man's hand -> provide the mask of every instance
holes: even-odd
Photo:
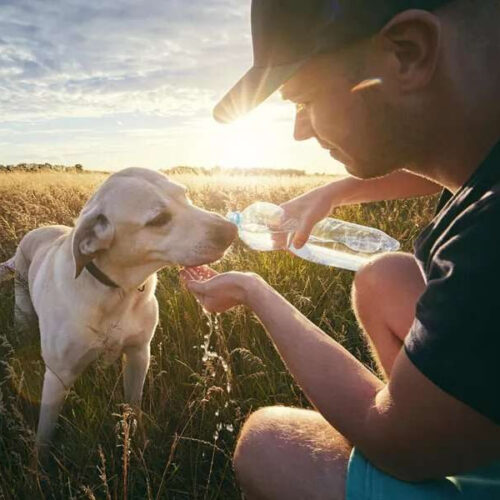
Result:
[[[302,247],[306,243],[315,224],[329,215],[334,203],[334,199],[331,186],[322,186],[293,199],[281,205],[285,212],[284,220],[293,219],[298,220],[298,226],[293,237],[293,244],[297,249]]]
[[[250,273],[232,272],[220,274],[207,266],[198,266],[200,267],[188,268],[181,271],[180,276],[186,286],[195,296],[205,310],[209,312],[224,312],[238,305],[246,305],[248,298],[248,290],[254,280],[258,279],[257,276]]]

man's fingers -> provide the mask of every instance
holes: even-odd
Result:
[[[298,249],[304,246],[309,238],[312,229],[312,225],[308,222],[303,222],[296,231],[293,238],[293,243],[294,247]]]
[[[190,279],[197,281],[205,281],[215,277],[218,273],[214,270],[207,266],[199,266],[195,267],[191,267],[185,268],[180,271],[180,275],[183,280],[186,281]]]
[[[183,270],[180,274],[183,282],[189,292],[193,294],[197,301],[203,305],[205,300],[205,290],[206,286],[204,282],[198,281],[191,278],[188,273]]]
[[[202,276],[206,279],[210,279],[219,274],[214,270],[208,266],[203,266],[199,269],[201,269],[201,272]]]
[[[288,239],[289,233],[283,232],[275,232],[271,234],[271,239],[273,243],[273,249],[277,250],[286,248]]]
[[[306,235],[299,233],[295,233],[293,240],[293,244],[296,249],[299,249],[303,247],[307,241],[308,237]]]
[[[184,269],[180,271],[179,275],[183,284],[187,285],[188,282],[192,281],[196,281],[197,279],[193,274],[188,271]]]
[[[189,291],[194,294],[200,302],[202,298],[206,292],[207,282],[200,278],[196,275],[186,270],[182,270],[180,273],[181,280]]]

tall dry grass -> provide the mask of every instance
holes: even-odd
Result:
[[[43,372],[37,333],[19,339],[13,327],[13,287],[11,282],[0,285],[0,498],[117,499],[240,499],[231,467],[231,456],[238,431],[248,414],[262,406],[279,404],[308,407],[308,402],[287,371],[259,323],[252,314],[241,308],[217,317],[206,317],[189,294],[179,287],[176,267],[161,271],[157,295],[161,306],[160,323],[152,345],[152,363],[147,377],[143,399],[145,440],[136,429],[135,417],[123,402],[120,363],[105,368],[98,363],[90,367],[71,391],[60,418],[52,469],[44,476],[33,464],[32,453]],[[228,256],[217,265],[218,270],[251,270],[260,274],[315,323],[374,370],[374,364],[350,308],[350,289],[353,276],[350,272],[314,265],[282,253],[255,253],[236,243]],[[71,224],[85,201],[105,176],[101,174],[15,173],[0,176],[0,262],[11,255],[22,236],[31,229],[48,224]],[[241,209],[257,199],[280,203],[329,180],[323,177],[267,177],[179,176],[174,179],[187,185],[194,203],[223,214],[230,209]],[[404,250],[410,250],[412,241],[430,218],[435,203],[432,198],[346,207],[334,212],[336,217],[378,227],[401,240]]]

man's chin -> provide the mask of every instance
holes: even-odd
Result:
[[[356,178],[363,179],[370,178],[366,176],[369,173],[364,170],[359,168],[358,164],[352,161],[350,162],[344,162],[343,164],[346,171],[352,176]]]
[[[358,164],[352,157],[341,150],[336,148],[330,150],[330,156],[335,160],[342,164],[345,168],[348,173],[355,177],[363,178],[364,172],[361,171]]]
[[[346,170],[351,176],[362,180],[366,180],[383,177],[393,172],[396,169],[390,169],[385,166],[383,167],[374,163],[363,163],[354,161],[343,163]]]
[[[343,164],[350,163],[350,157],[345,153],[341,150],[337,148],[333,148],[329,150],[329,152],[330,156],[335,160]]]

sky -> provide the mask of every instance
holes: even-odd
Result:
[[[282,101],[278,93],[248,116],[232,125],[220,125],[212,119],[212,110],[217,101],[252,66],[252,50],[250,30],[250,0],[0,0],[0,164],[34,163],[81,164],[88,169],[115,170],[132,166],[164,168],[180,165],[197,166],[295,168],[313,172],[343,173],[344,169],[313,141],[299,142],[292,140],[294,105]]]

